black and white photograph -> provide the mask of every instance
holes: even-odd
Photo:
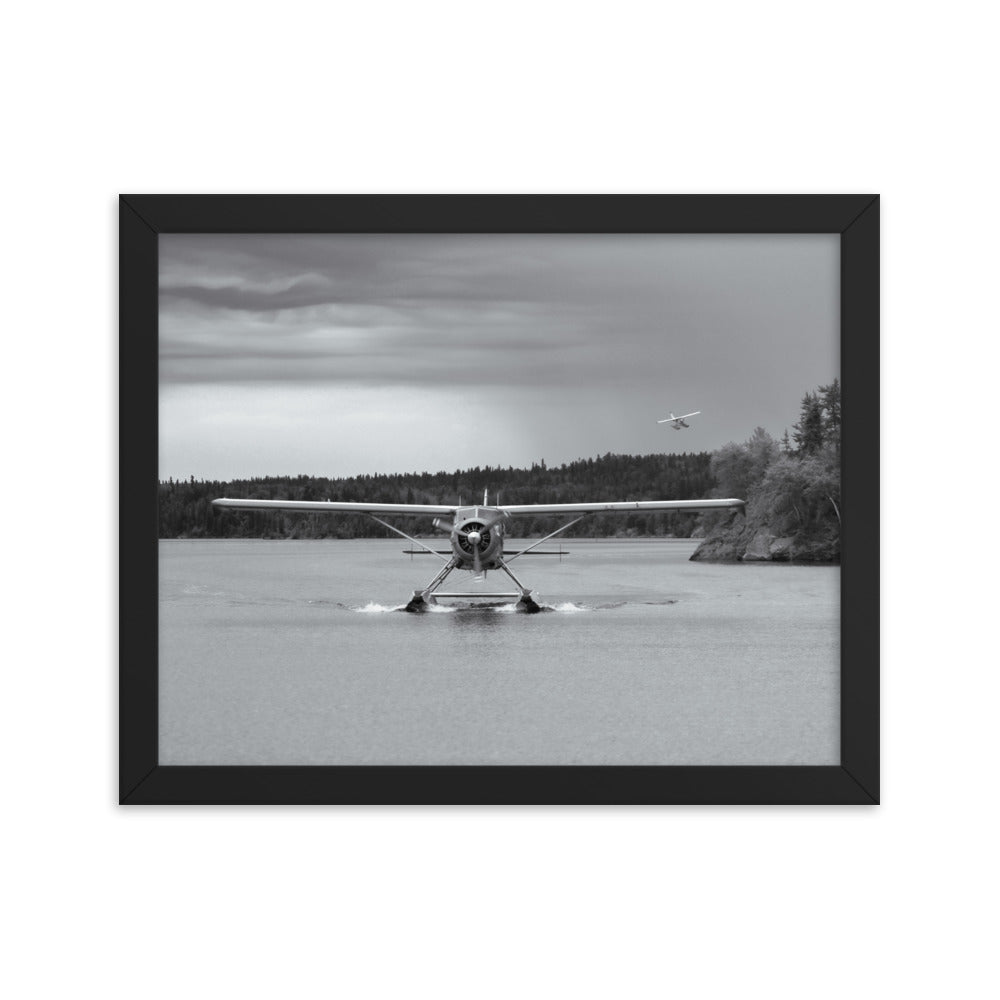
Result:
[[[166,233],[159,236],[159,764],[163,765],[839,765],[840,748],[840,237],[819,233]]]
[[[603,3],[177,3],[167,6],[98,2],[11,5],[5,19],[5,544],[4,773],[6,826],[4,995],[19,998],[459,1000],[799,1000],[977,998],[996,992],[996,703],[991,451],[996,313],[996,11],[988,4]]]

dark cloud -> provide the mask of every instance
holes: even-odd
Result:
[[[654,420],[647,447],[715,447],[730,438],[743,439],[758,423],[778,433],[795,421],[800,395],[837,374],[838,261],[836,236],[485,235],[163,236],[160,241],[161,400],[186,386],[218,394],[226,387],[259,387],[257,408],[274,407],[274,424],[299,419],[308,435],[306,416],[287,410],[296,387],[321,389],[356,400],[359,387],[424,393],[422,406],[438,408],[438,418],[460,399],[496,416],[496,424],[520,442],[537,440],[571,458],[594,453],[593,443],[617,440],[638,424]],[[675,407],[705,410],[702,438],[664,439],[654,418]]]

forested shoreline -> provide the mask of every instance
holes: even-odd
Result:
[[[609,454],[548,468],[544,460],[525,469],[484,466],[455,472],[376,474],[345,478],[269,476],[244,480],[168,480],[159,484],[159,538],[228,538],[291,539],[395,537],[372,519],[355,515],[309,514],[280,511],[252,511],[212,508],[211,501],[222,496],[257,499],[435,504],[478,503],[488,488],[491,503],[538,504],[660,499],[697,499],[709,495],[713,485],[710,452],[637,456]],[[590,516],[566,531],[566,537],[689,537],[698,524],[697,514],[673,513]],[[566,519],[558,516],[518,517],[518,536],[535,536],[555,530]],[[431,519],[408,518],[407,529],[419,534],[432,534]]]
[[[589,516],[567,530],[564,537],[694,537],[704,539],[691,559],[709,561],[767,561],[838,562],[840,557],[840,387],[837,380],[803,396],[799,422],[779,441],[759,426],[743,444],[730,443],[715,452],[637,455],[607,454],[549,468],[544,461],[524,469],[485,466],[453,471],[365,475],[347,478],[271,476],[234,481],[168,480],[159,484],[159,538],[343,539],[396,537],[373,519],[354,515],[213,508],[211,501],[222,496],[253,499],[425,504],[477,504],[488,489],[491,503],[510,505],[733,497],[746,499],[745,513],[726,511],[697,514],[679,512]],[[566,518],[554,515],[518,518],[517,535],[533,538],[554,531]],[[434,535],[430,517],[408,519],[407,530],[416,535]]]
[[[790,438],[786,431],[780,442],[759,426],[744,444],[731,443],[713,453],[710,464],[714,485],[712,495],[746,498],[745,516],[735,517],[711,513],[703,515],[704,542],[690,558],[701,561],[744,561],[839,562],[841,526],[840,456],[841,442],[841,396],[838,378],[830,384],[806,393],[801,402],[800,417]]]

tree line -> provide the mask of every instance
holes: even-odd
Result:
[[[364,516],[213,508],[211,500],[224,496],[253,499],[475,505],[488,488],[491,504],[547,504],[631,500],[733,497],[747,500],[745,519],[729,512],[687,513],[639,513],[588,517],[567,530],[564,537],[674,537],[707,536],[695,558],[740,558],[751,540],[761,532],[794,540],[789,558],[829,561],[839,560],[841,508],[840,480],[841,402],[839,379],[803,395],[798,422],[778,440],[760,426],[741,444],[731,442],[714,452],[638,455],[607,454],[549,468],[544,460],[525,468],[483,466],[454,471],[364,475],[346,478],[272,476],[232,481],[171,479],[159,483],[159,534],[161,538],[341,539],[397,536]],[[554,531],[566,518],[553,515],[518,518],[517,535],[532,538]],[[430,518],[407,518],[406,531],[420,535],[435,535]]]
[[[746,498],[746,519],[733,520],[717,514],[705,515],[706,541],[696,558],[738,558],[758,532],[791,539],[790,559],[830,562],[839,560],[841,519],[840,464],[841,434],[841,392],[838,378],[830,384],[806,393],[800,403],[800,416],[790,437],[786,431],[779,442],[761,427],[756,428],[750,438],[741,444],[730,443],[711,455],[710,470],[715,483],[712,496]]]
[[[234,538],[289,539],[396,537],[372,519],[358,515],[308,514],[285,511],[254,511],[212,508],[211,500],[224,496],[253,499],[433,504],[477,504],[488,488],[491,504],[544,504],[657,499],[696,499],[709,495],[714,483],[710,452],[642,456],[607,454],[550,467],[543,460],[527,469],[486,466],[454,471],[364,475],[346,478],[272,476],[233,481],[169,479],[159,483],[159,537],[164,538]],[[565,537],[644,536],[689,537],[697,524],[697,515],[681,512],[588,517],[566,531]],[[556,529],[566,518],[554,515],[517,518],[517,536],[540,536]],[[404,529],[413,534],[434,534],[430,518],[408,518]]]

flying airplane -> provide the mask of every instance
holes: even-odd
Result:
[[[690,425],[685,422],[686,418],[699,415],[702,411],[695,411],[691,413],[677,417],[671,411],[669,418],[665,418],[656,422],[659,423],[669,423],[675,429],[679,430],[683,428],[688,428]]]
[[[482,504],[477,506],[240,499],[222,498],[213,501],[213,506],[225,508],[364,514],[439,559],[445,564],[425,587],[414,592],[405,609],[411,612],[424,611],[440,597],[457,598],[517,598],[516,609],[532,614],[540,610],[531,593],[510,570],[509,564],[593,513],[629,513],[637,511],[699,511],[723,508],[743,508],[745,501],[738,499],[632,501],[605,503],[510,505],[490,505],[485,490]],[[549,534],[518,551],[509,552],[504,549],[505,532],[516,517],[540,515],[575,515],[579,515]],[[513,581],[517,592],[502,594],[439,592],[438,588],[455,568],[471,572],[475,579],[482,579],[488,569],[500,569]],[[393,515],[431,517],[435,529],[450,534],[451,551],[442,552],[434,549],[383,520],[383,516]]]

